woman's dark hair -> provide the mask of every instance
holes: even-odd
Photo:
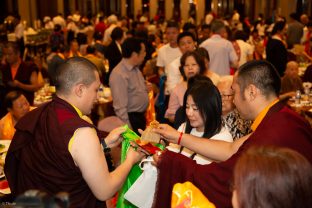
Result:
[[[21,95],[24,95],[19,91],[12,91],[8,93],[7,93],[4,99],[4,105],[6,108],[6,109],[10,108],[11,110],[13,106],[13,102],[18,99]]]
[[[271,35],[275,35],[278,31],[282,31],[284,28],[286,24],[286,22],[284,21],[279,21],[277,22],[276,22],[272,30]]]
[[[312,203],[312,167],[308,160],[299,153],[288,148],[271,147],[268,146],[264,147],[252,147],[240,157],[235,166],[234,173],[234,187],[233,187],[237,194],[237,199],[239,207],[244,208],[252,208],[256,207],[267,208],[296,208],[311,207]]]
[[[204,126],[204,131],[203,138],[209,138],[220,132],[221,128],[222,103],[220,94],[217,88],[208,77],[199,75],[197,75],[189,79],[189,86],[185,94],[184,99],[183,107],[186,113],[186,106],[187,96],[191,96],[199,111],[199,112],[203,119],[205,127]],[[190,122],[186,115],[186,124],[185,133],[190,133],[193,127],[190,124]]]
[[[184,69],[185,63],[187,58],[191,56],[193,57],[199,66],[199,74],[204,74],[205,70],[206,70],[205,66],[205,62],[204,61],[198,53],[199,52],[193,51],[189,51],[182,55],[180,62],[181,64],[179,68],[180,72],[182,76],[185,81],[187,80],[187,78],[185,74]]]
[[[202,59],[208,59],[206,60],[210,61],[210,57],[208,52],[205,48],[201,47],[200,47],[195,50],[199,55]]]

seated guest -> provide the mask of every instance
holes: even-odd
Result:
[[[44,86],[46,79],[48,82],[49,78],[48,71],[46,67],[43,66],[42,58],[40,56],[36,56],[34,57],[33,58],[33,62],[38,68],[38,86],[40,87]]]
[[[38,90],[40,87],[37,82],[38,80],[37,76],[38,70],[37,66],[34,64],[28,64],[21,60],[20,55],[20,50],[18,45],[13,43],[8,43],[5,47],[6,60],[6,64],[2,66],[2,77],[3,83],[7,91],[18,90],[22,92],[30,104],[32,104],[34,99],[34,92]]]
[[[79,44],[77,40],[75,39],[71,41],[70,46],[69,52],[69,56],[68,56],[69,58],[78,56],[79,57],[83,56],[82,55],[79,50]]]
[[[191,51],[183,54],[181,58],[181,63],[179,69],[181,74],[183,78],[183,81],[177,84],[171,93],[169,99],[168,108],[166,111],[165,116],[169,121],[173,123],[175,119],[175,115],[177,110],[182,106],[183,106],[183,99],[185,92],[187,88],[187,82],[189,78],[194,76],[197,74],[204,74],[205,70],[205,64],[197,52],[193,51]]]
[[[183,106],[184,110],[186,114],[186,121],[180,126],[178,130],[179,132],[188,133],[195,136],[231,142],[233,141],[232,137],[228,130],[222,127],[221,120],[221,112],[222,107],[220,93],[216,87],[209,78],[205,77],[207,79],[198,80],[185,92],[186,100]],[[188,150],[188,146],[181,146],[178,140],[178,144],[170,143],[169,150],[180,153],[195,160],[199,164],[207,164],[211,163],[211,160],[200,154],[189,149]]]
[[[209,158],[222,161],[223,162],[213,163],[206,165],[199,165],[185,156],[168,151],[162,153],[159,157],[155,156],[158,169],[158,180],[153,207],[170,207],[171,192],[174,184],[189,181],[199,188],[206,197],[218,207],[231,207],[231,195],[229,183],[232,178],[235,164],[242,154],[247,151],[250,147],[256,146],[256,147],[269,145],[289,148],[297,151],[307,158],[310,163],[312,163],[312,144],[311,140],[312,136],[312,130],[310,124],[303,118],[278,100],[280,89],[280,77],[273,65],[265,61],[250,61],[240,67],[234,77],[232,87],[234,94],[234,102],[238,111],[244,119],[254,120],[251,127],[253,131],[248,139],[242,140],[243,138],[238,139],[231,143],[223,141],[219,141],[199,138],[189,134],[182,134],[166,124],[161,124],[154,131],[161,134],[167,141],[174,143],[179,143],[183,146],[186,146],[193,151],[203,155]]]
[[[238,112],[233,102],[234,94],[233,89],[232,91],[231,87],[233,80],[233,76],[227,75],[229,76],[225,76],[221,77],[220,81],[217,86],[218,89],[221,95],[222,101],[222,124],[231,134],[234,140],[235,140],[244,136],[250,133],[251,131],[250,127],[252,123],[250,120],[246,120],[242,118],[241,117]]]
[[[27,190],[34,189],[53,195],[61,191],[69,193],[70,207],[104,207],[104,201],[112,197],[122,186],[133,165],[143,157],[143,153],[129,149],[126,159],[115,171],[109,173],[103,149],[118,146],[122,140],[120,134],[126,130],[122,126],[110,132],[106,138],[98,131],[94,125],[87,122],[82,117],[91,113],[92,107],[97,98],[97,91],[101,83],[97,69],[90,61],[81,57],[74,57],[66,61],[59,69],[57,73],[56,94],[52,101],[42,105],[20,119],[15,127],[16,131],[7,154],[4,169],[13,197],[23,193]]]
[[[235,166],[234,175],[234,179],[232,201],[233,208],[263,207],[278,208],[296,208],[311,207],[312,203],[312,167],[308,160],[301,154],[288,148],[266,147],[250,148],[250,149],[240,157]]]
[[[289,96],[294,96],[297,89],[298,90],[303,90],[302,81],[299,75],[298,76],[299,71],[299,67],[298,63],[294,61],[291,61],[287,63],[285,73],[283,77],[281,79],[281,94],[286,94]]]
[[[17,91],[11,91],[5,96],[4,103],[5,107],[7,108],[8,112],[0,121],[0,139],[6,140],[10,140],[13,138],[15,131],[14,125],[20,120],[21,116],[22,117],[31,110],[29,103],[25,97],[21,92]]]

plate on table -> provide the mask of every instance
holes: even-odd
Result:
[[[1,154],[8,151],[9,145],[10,147],[11,140],[0,140],[0,154]]]

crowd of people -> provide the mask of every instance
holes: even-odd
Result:
[[[312,126],[303,118],[287,107],[281,100],[294,96],[295,91],[302,90],[302,79],[297,73],[301,62],[312,63],[312,20],[306,15],[290,14],[288,22],[285,17],[275,17],[273,22],[266,22],[261,14],[253,23],[246,19],[242,20],[235,11],[232,18],[224,18],[208,13],[202,25],[197,26],[189,21],[183,25],[173,20],[165,22],[140,17],[136,20],[120,18],[113,14],[107,17],[89,18],[76,13],[64,19],[61,14],[53,18],[44,17],[44,28],[51,31],[47,52],[40,56],[28,57],[20,38],[14,43],[5,43],[1,48],[3,52],[1,59],[1,99],[6,100],[1,106],[0,139],[13,139],[6,157],[5,173],[14,197],[30,189],[38,189],[52,195],[60,191],[68,191],[71,207],[100,207],[120,189],[132,167],[145,156],[135,148],[129,148],[126,160],[110,173],[102,150],[118,146],[122,141],[122,133],[127,129],[119,127],[106,134],[98,129],[86,116],[90,115],[93,105],[97,101],[99,88],[104,85],[110,87],[115,115],[137,133],[146,128],[146,114],[150,101],[149,92],[154,92],[156,119],[162,123],[152,131],[161,135],[168,143],[166,150],[153,156],[158,170],[158,178],[153,207],[170,207],[171,194],[174,183],[190,181],[217,207],[309,207],[312,203],[312,192],[307,184],[312,183],[312,163]],[[42,87],[46,81],[57,88],[52,101],[33,109],[34,93]],[[271,174],[283,181],[272,180],[266,190],[254,190],[268,180]],[[292,194],[279,187],[289,182]],[[304,81],[312,81],[307,68]],[[296,171],[286,167],[297,165]],[[22,24],[15,27],[20,32]],[[233,192],[229,187],[233,181]],[[255,177],[251,183],[249,177]]]

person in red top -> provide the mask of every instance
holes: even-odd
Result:
[[[226,208],[231,206],[231,198],[230,185],[232,181],[234,166],[241,155],[251,147],[269,146],[286,147],[294,150],[306,157],[308,161],[312,164],[312,130],[310,124],[303,118],[292,110],[287,107],[278,99],[280,88],[280,78],[274,66],[268,62],[264,61],[250,61],[240,67],[235,74],[232,86],[234,94],[234,102],[242,118],[248,119],[254,121],[251,127],[252,132],[249,138],[241,138],[236,140],[232,143],[199,138],[188,134],[181,134],[171,127],[165,124],[161,124],[154,131],[161,134],[166,140],[173,143],[177,143],[188,148],[193,151],[220,162],[212,163],[208,165],[200,165],[185,156],[168,151],[161,154],[160,157],[155,156],[159,174],[158,179],[153,207],[170,207],[171,195],[173,184],[189,181],[198,187],[205,196],[218,207]]]
[[[105,31],[107,27],[104,22],[104,17],[102,16],[99,17],[99,21],[95,26],[95,27],[94,31],[97,32],[101,33],[102,37],[103,36]]]

